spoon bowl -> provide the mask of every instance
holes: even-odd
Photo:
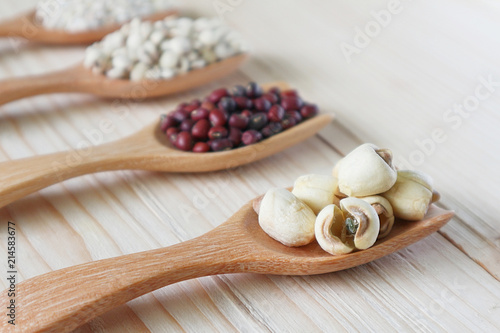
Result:
[[[30,96],[52,93],[74,92],[94,94],[100,97],[139,100],[169,95],[189,90],[203,85],[226,76],[235,71],[247,58],[248,54],[239,54],[212,64],[200,69],[196,69],[174,77],[168,80],[146,80],[138,81],[110,79],[103,75],[94,74],[91,70],[86,68],[81,64],[59,71],[42,75],[8,79],[0,82],[0,105]]]
[[[24,306],[17,316],[19,326],[28,331],[52,331],[65,332],[70,331],[113,308],[164,286],[189,279],[211,275],[243,272],[251,273],[287,275],[310,275],[338,271],[364,264],[399,250],[435,232],[452,218],[453,212],[443,210],[432,205],[423,220],[415,222],[397,222],[388,236],[378,241],[369,249],[338,256],[333,256],[323,251],[316,242],[303,247],[295,248],[285,246],[271,238],[259,227],[257,216],[250,201],[225,222],[213,230],[197,238],[168,247],[83,264],[48,273],[23,281],[17,285],[17,303]],[[7,293],[5,290],[0,297],[1,304],[8,304]],[[6,328],[7,321],[1,321],[0,327]]]
[[[197,153],[180,151],[172,147],[160,130],[159,122],[150,125],[130,136],[117,141],[85,149],[38,156],[0,163],[0,208],[29,194],[61,181],[86,174],[104,171],[121,170],[125,169],[170,172],[204,172],[228,169],[256,161],[281,151],[298,143],[310,137],[332,121],[333,116],[329,114],[320,114],[276,135],[255,144],[231,150],[219,152]],[[274,83],[263,86],[269,88],[275,86],[285,89],[289,88],[286,83]]]
[[[107,25],[101,27],[97,29],[79,32],[67,32],[63,30],[48,29],[42,26],[36,19],[36,11],[32,10],[15,18],[0,23],[0,37],[14,37],[23,38],[35,42],[54,45],[71,45],[90,44],[100,40],[110,33],[119,29],[123,23]],[[168,16],[175,15],[179,12],[175,10],[166,10],[149,15],[142,18],[143,20],[154,21],[163,19]]]

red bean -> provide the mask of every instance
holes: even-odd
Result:
[[[267,93],[266,93],[261,97],[267,100],[272,104],[275,104],[279,102],[279,96],[273,93],[269,92]]]
[[[183,131],[178,134],[174,144],[177,148],[185,151],[189,151],[192,150],[193,144],[193,142],[192,137],[190,133],[185,131]]]
[[[259,130],[265,126],[268,122],[268,118],[266,114],[267,113],[259,112],[257,113],[256,113],[250,117],[248,126],[250,129]]]
[[[240,145],[241,143],[242,134],[241,130],[235,127],[231,127],[230,129],[228,138],[232,141],[233,145],[233,147],[236,147]]]
[[[243,109],[249,109],[253,107],[253,105],[252,100],[248,99],[247,97],[241,96],[236,96],[238,97],[233,97],[233,99],[235,102],[238,108]]]
[[[195,123],[191,130],[191,133],[194,138],[201,140],[206,140],[208,137],[208,133],[210,129],[210,124],[208,120],[206,119],[201,119]]]
[[[227,118],[224,112],[218,109],[214,109],[210,111],[209,118],[210,122],[212,125],[213,126],[223,126],[226,124]]]
[[[192,151],[197,153],[201,153],[210,151],[210,146],[205,142],[197,142],[193,147]]]
[[[254,100],[253,101],[254,107],[259,111],[266,112],[271,108],[272,104],[266,99],[261,97]]]
[[[296,125],[297,123],[295,119],[287,116],[285,116],[281,123],[280,123],[283,129],[284,130],[288,129]]]
[[[195,122],[191,119],[186,119],[180,124],[179,128],[181,131],[185,131],[190,132]]]
[[[290,89],[289,90],[285,90],[280,93],[282,94],[280,94],[282,98],[287,97],[298,97],[298,94],[296,90]]]
[[[249,118],[243,115],[239,114],[232,114],[229,119],[229,123],[228,121],[229,126],[238,128],[239,129],[244,130],[247,126],[249,122]]]
[[[247,86],[246,89],[246,96],[250,98],[256,98],[260,97],[263,93],[262,88],[254,82],[250,82]]]
[[[251,129],[246,131],[242,134],[242,141],[244,145],[248,145],[253,144],[259,142],[262,138],[262,134],[256,130]]]
[[[290,117],[295,119],[296,123],[298,123],[302,121],[302,117],[299,111],[294,110],[292,111],[286,111],[286,116]]]
[[[300,112],[303,118],[307,119],[316,116],[319,112],[318,107],[314,104],[310,104],[303,106],[300,110]]]
[[[285,114],[285,112],[284,108],[277,104],[271,107],[268,112],[268,116],[269,120],[274,122],[278,122],[282,120]]]
[[[203,119],[208,119],[208,118],[210,111],[206,109],[202,108],[199,108],[191,112],[190,116],[192,120],[196,122],[197,121]]]
[[[229,150],[233,148],[233,144],[230,139],[224,138],[226,139],[221,139],[211,140],[210,142],[210,146],[213,151],[218,151]]]
[[[229,113],[235,112],[237,107],[236,103],[232,97],[223,97],[219,102],[217,105],[219,109],[225,111]]]
[[[209,111],[210,111],[216,108],[215,104],[209,101],[204,101],[201,105],[200,107],[205,109]]]
[[[299,110],[302,107],[303,103],[300,97],[283,97],[281,101],[281,106],[287,111],[295,110]]]
[[[210,102],[214,103],[214,104],[219,102],[222,97],[228,96],[228,92],[227,89],[223,88],[221,88],[216,90],[215,90],[210,94],[208,98]]]
[[[249,118],[254,114],[249,110],[244,110],[239,114],[245,117]]]
[[[163,115],[161,119],[160,124],[161,131],[165,132],[167,129],[172,127],[177,126],[178,123],[173,116],[174,115]]]
[[[190,104],[186,106],[182,109],[185,111],[189,113],[193,111],[199,107],[199,105]]]
[[[226,127],[220,126],[215,126],[210,129],[208,133],[208,137],[212,140],[226,138],[228,135],[228,131]]]
[[[175,120],[179,123],[186,119],[190,116],[190,111],[187,111],[184,109],[180,110],[178,110],[173,113],[172,115]]]

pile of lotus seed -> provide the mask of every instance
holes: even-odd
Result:
[[[371,247],[377,240],[386,236],[390,233],[396,218],[409,221],[417,221],[423,219],[431,203],[439,199],[439,195],[433,189],[433,181],[427,174],[410,170],[396,170],[392,163],[392,152],[388,149],[381,149],[372,144],[363,144],[348,154],[335,165],[332,176],[313,174],[301,176],[296,180],[292,191],[280,188],[273,188],[267,191],[261,200],[254,200],[254,209],[258,214],[259,225],[270,236],[285,245],[293,247],[307,245],[316,239],[321,248],[334,255],[346,254],[356,250],[362,250]]]
[[[99,29],[104,26],[123,23],[129,21],[135,17],[147,16],[157,12],[167,10],[172,7],[172,0],[102,0],[98,1],[92,0],[40,0],[37,4],[35,18],[47,29],[61,30],[72,33]]]
[[[198,69],[213,63],[246,51],[246,47],[239,34],[225,25],[218,18],[201,18],[193,19],[186,17],[168,17],[163,20],[153,22],[136,19],[127,24],[123,25],[121,29],[106,36],[102,41],[95,43],[87,48],[84,65],[97,74],[103,74],[112,79],[129,79],[133,81],[139,81],[143,79],[154,80],[169,79],[179,74],[185,73],[193,69]]]

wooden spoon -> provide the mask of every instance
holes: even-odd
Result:
[[[51,272],[23,281],[16,286],[16,302],[18,309],[16,316],[16,326],[27,332],[38,332],[42,331],[67,332],[121,304],[162,287],[185,280],[211,275],[244,272],[286,275],[306,275],[319,274],[341,270],[364,264],[399,250],[427,236],[441,228],[454,214],[431,205],[430,209],[423,220],[416,222],[400,222],[395,224],[389,236],[380,240],[369,249],[345,255],[333,256],[322,250],[316,242],[303,247],[293,248],[285,246],[271,238],[259,227],[257,214],[253,211],[251,202],[245,205],[224,223],[215,229],[197,238],[169,247],[87,263]],[[8,305],[7,289],[0,295],[0,304]],[[0,327],[7,328],[7,319],[0,321]]]
[[[16,78],[0,81],[0,105],[25,97],[51,93],[72,92],[88,93],[109,98],[134,99],[141,100],[148,98],[163,96],[188,90],[221,78],[236,70],[247,57],[247,54],[241,54],[223,60],[200,69],[193,70],[168,80],[146,80],[135,82],[128,80],[118,80],[110,79],[103,75],[96,75],[81,64],[61,71],[35,76],[20,78]]]
[[[73,33],[62,30],[45,29],[40,23],[36,21],[34,10],[17,17],[0,23],[0,37],[8,37],[23,38],[31,41],[55,45],[66,45],[89,44],[100,40],[110,33],[119,29],[121,24],[106,25],[98,29]],[[143,17],[142,20],[154,21],[163,19],[168,16],[177,14],[177,10],[169,10],[158,12],[148,16]]]
[[[175,149],[160,130],[159,122],[152,124],[132,135],[117,141],[81,150],[70,151],[32,157],[0,163],[0,208],[29,194],[61,181],[86,174],[104,171],[127,169],[134,169],[169,172],[204,172],[227,169],[256,161],[281,151],[298,143],[312,136],[334,119],[331,114],[321,114],[285,131],[253,145],[222,152],[198,153],[186,152]],[[269,86],[288,87],[283,83],[277,83]]]

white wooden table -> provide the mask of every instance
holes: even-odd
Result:
[[[361,267],[330,274],[303,277],[242,274],[200,278],[163,288],[107,313],[79,329],[83,332],[178,332],[255,331],[290,332],[343,331],[498,332],[500,328],[500,210],[499,199],[500,85],[500,4],[493,1],[400,1],[372,1],[368,2],[332,1],[193,1],[182,1],[182,9],[200,15],[219,15],[243,33],[253,46],[253,56],[238,73],[214,84],[184,94],[117,109],[108,101],[77,94],[40,96],[0,106],[0,161],[77,148],[106,119],[114,124],[113,130],[102,134],[103,143],[123,137],[150,123],[181,101],[205,94],[215,87],[257,81],[286,80],[310,100],[316,101],[324,112],[334,112],[338,119],[318,136],[274,156],[239,169],[233,178],[226,171],[194,175],[123,171],[84,176],[55,185],[0,209],[1,277],[7,270],[7,220],[16,222],[18,282],[46,272],[81,263],[166,246],[196,237],[220,224],[246,202],[272,186],[288,186],[302,173],[329,173],[336,160],[364,141],[393,149],[399,166],[419,169],[432,175],[442,196],[441,205],[456,212],[456,217],[437,233],[408,248]],[[82,60],[84,47],[47,47],[4,40],[0,42],[0,79],[45,72],[66,67]],[[1,1],[0,20],[34,7],[36,0]],[[7,287],[7,278],[1,278],[0,286]]]

